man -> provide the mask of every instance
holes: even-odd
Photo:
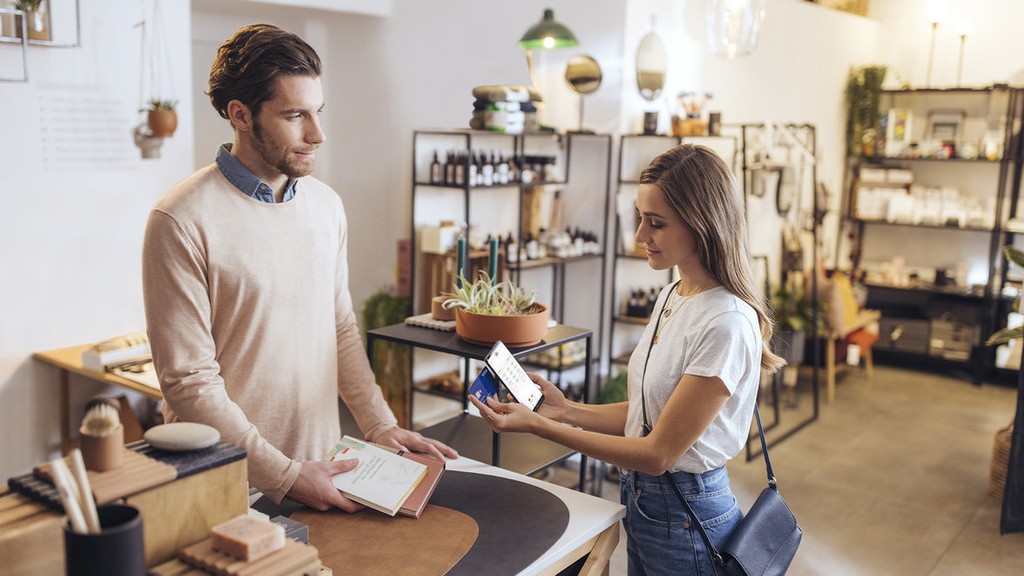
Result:
[[[220,47],[212,66],[208,93],[214,107],[234,128],[234,142],[220,148],[215,162],[175,185],[155,206],[147,226],[143,251],[143,280],[145,307],[155,364],[166,402],[165,420],[201,422],[218,428],[223,438],[247,449],[250,483],[278,503],[285,496],[319,510],[337,507],[351,512],[361,508],[332,487],[331,476],[351,470],[353,463],[321,461],[341,435],[337,401],[339,395],[352,412],[364,437],[372,441],[441,458],[458,456],[450,447],[400,427],[384,400],[363,351],[348,287],[347,223],[341,199],[329,186],[311,177],[317,149],[326,140],[318,118],[324,104],[318,54],[300,38],[268,24],[242,27]]]

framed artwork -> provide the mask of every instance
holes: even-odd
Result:
[[[960,140],[964,122],[966,115],[966,111],[959,109],[938,109],[929,111],[926,128],[925,139],[944,142],[956,142]]]
[[[894,157],[902,156],[909,147],[911,143],[913,118],[913,114],[911,110],[905,109],[894,108],[889,110],[885,119],[886,130],[885,149],[885,156]]]

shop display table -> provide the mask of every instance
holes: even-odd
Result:
[[[567,458],[576,452],[555,443],[527,434],[507,434],[503,436],[494,432],[477,416],[464,412],[455,417],[420,431],[425,435],[445,442],[466,456],[524,474],[530,474]],[[367,350],[371,365],[374,361],[374,344],[378,341],[386,341],[458,356],[464,360],[463,410],[468,407],[469,360],[483,360],[491,347],[467,342],[454,333],[412,326],[402,323],[367,331]],[[517,359],[574,341],[586,340],[585,360],[582,365],[584,369],[584,398],[590,398],[592,331],[563,325],[557,325],[549,330],[544,339],[534,346],[509,349]],[[581,455],[578,489],[584,490],[586,485],[587,457]],[[487,432],[491,432],[490,455],[487,454],[486,444]]]

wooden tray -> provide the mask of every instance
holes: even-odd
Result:
[[[91,471],[87,472],[94,497],[97,504],[103,504],[175,480],[178,474],[174,467],[128,449],[125,449],[122,465],[118,468],[102,472]],[[52,478],[48,463],[37,466],[33,471],[36,476],[44,479],[52,484]]]
[[[212,539],[208,538],[179,551],[178,555],[181,560],[193,566],[221,576],[289,576],[295,574],[318,574],[320,564],[318,551],[315,547],[302,544],[292,539],[287,539],[283,548],[269,555],[252,562],[243,561],[213,549]]]

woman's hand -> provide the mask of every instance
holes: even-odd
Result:
[[[502,403],[494,396],[488,397],[486,405],[473,396],[469,396],[469,400],[476,406],[485,421],[496,432],[533,432],[533,425],[540,416],[524,406],[515,402]]]
[[[556,386],[536,373],[528,372],[528,376],[537,384],[540,386],[544,399],[537,411],[538,414],[559,422],[565,422],[565,418],[569,407],[569,403],[560,389]]]

